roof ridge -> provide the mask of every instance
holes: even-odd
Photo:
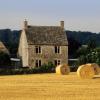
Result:
[[[56,27],[60,28],[60,26],[44,26],[32,25],[28,25],[28,27]]]

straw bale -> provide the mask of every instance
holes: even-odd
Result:
[[[61,64],[63,65],[58,65],[56,68],[56,73],[62,75],[68,75],[70,73],[70,69],[68,65],[66,64]]]
[[[100,74],[100,68],[98,64],[94,63],[92,63],[91,66],[92,67],[94,68],[95,74],[96,75]]]
[[[94,74],[95,74],[94,69],[95,68],[91,67],[91,64],[87,64],[79,66],[78,70],[77,71],[78,78],[79,77],[83,79],[89,79],[93,78]]]

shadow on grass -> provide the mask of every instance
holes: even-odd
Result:
[[[93,79],[100,79],[100,75],[95,75]]]

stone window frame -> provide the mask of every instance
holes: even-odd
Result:
[[[57,54],[61,54],[61,46],[54,46],[54,53]]]
[[[61,59],[55,59],[54,61],[54,65],[57,66],[61,64]]]
[[[42,60],[40,59],[36,59],[35,62],[35,67],[41,67],[42,65]]]
[[[41,46],[37,45],[35,47],[35,53],[38,54],[42,54],[42,51]]]

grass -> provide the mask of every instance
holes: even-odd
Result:
[[[77,77],[76,73],[71,73],[70,75],[66,75],[62,76],[63,75],[49,74],[40,74],[28,75],[24,75],[6,76],[0,76],[0,100],[100,100],[100,75],[96,76],[95,77],[94,79],[82,80]]]

